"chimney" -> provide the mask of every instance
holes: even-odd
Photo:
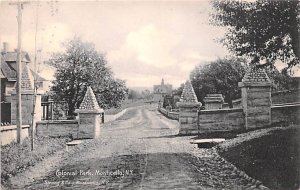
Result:
[[[9,46],[7,42],[4,42],[3,45],[3,53],[7,53],[9,50]]]

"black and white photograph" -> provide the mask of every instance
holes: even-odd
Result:
[[[1,79],[0,174],[1,183],[0,190],[22,189],[37,190],[93,190],[98,189],[157,190],[300,190],[300,0],[75,0],[0,0],[0,75]]]

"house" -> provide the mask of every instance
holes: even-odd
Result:
[[[1,61],[1,70],[0,74],[1,78],[1,102],[11,102],[11,94],[13,90],[14,90],[16,86],[17,68],[17,51],[9,51],[8,49],[8,45],[7,43],[3,43],[3,50],[0,55]],[[32,74],[36,79],[37,84],[38,88],[42,90],[47,91],[49,90],[49,86],[51,82],[33,71],[33,69],[30,70]],[[21,56],[22,60],[21,61],[21,70],[23,70],[24,66],[28,65],[31,61],[30,57],[28,53],[24,51],[22,51]]]
[[[13,91],[15,91],[17,79],[17,51],[9,51],[7,42],[3,44],[3,49],[0,53],[1,68],[0,72],[1,84],[1,125],[7,123],[9,124],[11,121],[11,105],[12,101],[11,96]],[[36,83],[39,90],[44,92],[49,91],[51,81],[46,79],[39,74],[35,72],[29,68],[31,76],[36,79]],[[21,57],[21,70],[24,70],[25,66],[29,66],[31,61],[30,57],[28,53],[22,50]]]
[[[158,102],[163,102],[164,97],[169,94],[171,94],[172,90],[172,85],[168,84],[166,84],[164,83],[164,79],[162,79],[160,85],[154,85],[153,88],[153,101]]]

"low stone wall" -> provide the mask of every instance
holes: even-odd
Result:
[[[162,107],[157,110],[163,114],[163,115],[167,116],[168,115],[168,111]]]
[[[16,125],[13,125],[9,126],[1,126],[1,145],[5,145],[10,143],[14,141],[16,141],[17,137],[17,127]],[[21,138],[23,139],[29,136],[30,130],[30,126],[28,125],[23,125],[22,128],[21,134]]]
[[[122,116],[127,110],[128,109],[125,109],[120,112],[114,115],[108,115],[104,114],[104,120],[105,124],[107,122],[113,121]]]
[[[275,104],[284,104],[289,103],[300,102],[300,89],[295,89],[297,90],[290,90],[292,91],[285,90],[287,91],[282,91],[272,92],[271,97],[272,95],[272,103]]]
[[[75,139],[78,137],[78,133],[79,129],[78,120],[50,120],[48,121],[41,121],[37,122],[36,131],[36,135],[39,136],[58,137],[66,136],[71,137],[74,139]]]
[[[299,118],[300,112],[300,102],[298,103],[290,104],[286,104],[272,105],[271,110],[271,117],[272,123],[276,123],[283,122],[287,124],[296,123],[300,123],[300,116]]]
[[[163,108],[160,108],[157,110],[167,117],[174,120],[179,120],[179,112],[170,112]]]
[[[168,112],[168,117],[175,120],[179,120],[179,112]]]
[[[230,131],[239,130],[244,128],[244,118],[243,109],[237,108],[235,109],[231,109],[211,110],[201,110],[199,113],[199,130],[200,132],[221,131]]]

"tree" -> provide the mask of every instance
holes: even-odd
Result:
[[[190,77],[191,82],[194,88],[196,94],[199,101],[203,102],[204,97],[208,94],[217,93],[224,95],[224,100],[228,103],[230,108],[233,108],[232,101],[233,100],[241,97],[241,92],[238,86],[238,82],[240,82],[244,76],[246,71],[247,66],[244,64],[244,60],[239,58],[229,58],[225,59],[219,59],[203,66],[204,65],[199,65],[195,67],[195,69],[191,72]]]
[[[211,23],[216,25],[225,26],[228,30],[225,36],[221,41],[229,50],[239,56],[243,55],[251,58],[252,59],[251,63],[258,64],[262,60],[266,60],[264,66],[273,67],[275,61],[280,60],[288,65],[284,70],[289,70],[295,65],[299,64],[300,56],[300,4],[298,0],[260,0],[253,2],[225,0],[216,0],[212,3],[215,11],[212,15]]]
[[[53,54],[49,61],[49,64],[55,67],[56,71],[55,75],[56,79],[53,83],[53,91],[55,91],[54,100],[67,101],[69,115],[74,115],[75,108],[79,108],[84,96],[87,86],[91,86],[96,96],[99,105],[104,108],[114,107],[118,107],[125,98],[126,90],[125,82],[123,80],[115,79],[114,80],[112,70],[107,66],[107,62],[104,55],[95,50],[94,44],[82,42],[80,38],[76,37],[63,44],[66,48],[65,52]]]
[[[298,83],[297,79],[292,77],[286,73],[284,71],[283,73],[278,71],[276,68],[272,68],[274,69],[266,69],[267,74],[272,82],[273,85],[272,88],[273,91],[292,90],[298,89]]]
[[[176,95],[180,97],[183,91],[184,85],[186,84],[183,83],[181,84],[179,84],[181,85],[177,88],[173,90],[172,91],[172,95]]]
[[[131,99],[133,101],[141,98],[141,94],[137,91],[135,90],[129,89],[128,95],[128,99]]]
[[[147,100],[152,99],[152,95],[150,91],[151,90],[146,89],[142,91],[141,94],[142,99],[146,99]]]

